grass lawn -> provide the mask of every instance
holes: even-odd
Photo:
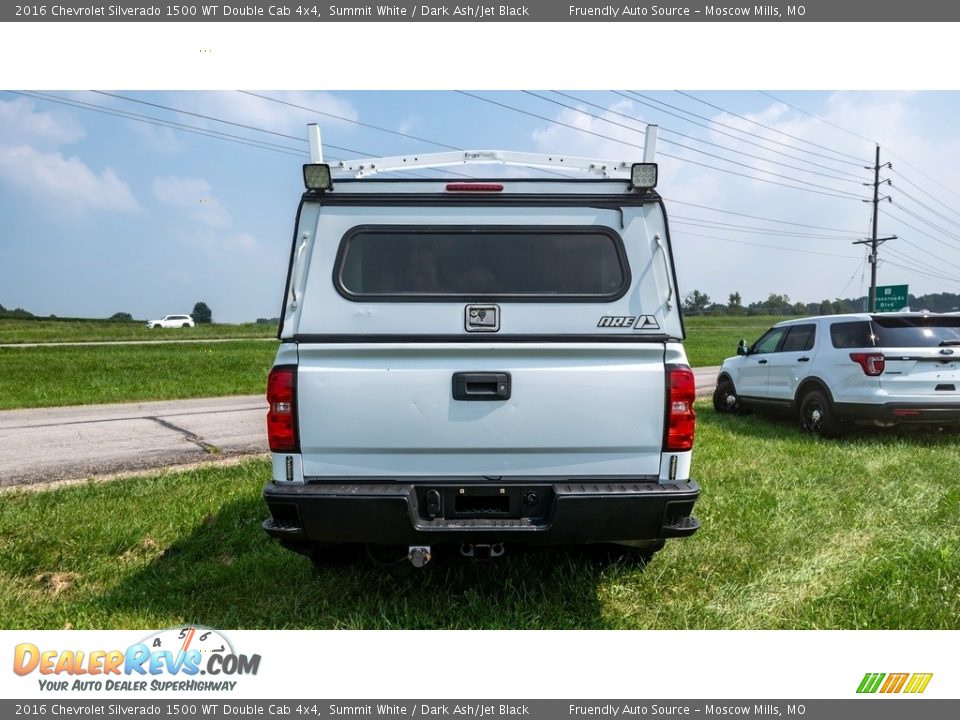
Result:
[[[687,336],[684,344],[691,367],[699,367],[720,365],[724,359],[735,355],[738,341],[742,338],[750,344],[760,337],[762,333],[773,325],[789,318],[774,316],[740,316],[718,317],[694,316],[683,318]]]
[[[0,504],[0,624],[6,628],[160,628],[185,623],[234,628],[960,628],[960,459],[956,438],[932,433],[857,433],[841,442],[816,441],[800,434],[793,423],[753,417],[719,417],[702,402],[694,469],[705,491],[696,511],[704,526],[693,538],[671,541],[648,567],[622,561],[603,563],[586,551],[564,549],[512,552],[498,562],[476,563],[441,556],[419,572],[406,563],[380,568],[363,557],[313,573],[309,561],[280,548],[258,528],[266,512],[259,493],[269,470],[265,460],[47,490],[4,493]]]
[[[222,396],[264,392],[266,378],[276,352],[276,343],[239,339],[234,342],[207,344],[176,343],[156,345],[0,348],[0,409]],[[686,320],[688,338],[685,344],[693,367],[719,364],[724,358],[734,354],[740,336],[752,341],[779,318],[762,317],[718,318],[693,317]],[[40,328],[60,328],[45,341],[114,339],[106,331],[120,331],[131,323],[1,320],[0,342],[44,341]],[[138,326],[132,330],[149,338],[175,339],[228,328],[230,332],[245,333],[262,326],[246,325],[150,331]]]
[[[0,344],[21,343],[110,341],[131,340],[165,340],[233,338],[276,338],[277,326],[251,323],[239,324],[211,324],[188,328],[148,329],[143,322],[134,322],[99,320],[62,320],[54,319],[26,320],[5,318],[0,320]]]
[[[105,403],[265,393],[266,378],[276,353],[276,343],[254,340],[239,340],[220,343],[186,343],[155,345],[22,348],[0,348],[0,409]]]

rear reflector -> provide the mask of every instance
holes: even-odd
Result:
[[[867,376],[878,376],[883,373],[885,366],[885,356],[881,353],[850,353],[850,359],[859,364]]]
[[[273,367],[268,378],[267,399],[269,406],[267,417],[267,430],[270,449],[274,452],[299,452],[299,445],[296,418],[296,366],[287,365]]]
[[[693,407],[695,399],[695,380],[693,371],[687,365],[667,365],[667,385],[666,412],[667,424],[664,443],[664,451],[674,452],[691,450],[694,442],[695,426],[695,412]]]
[[[449,183],[445,186],[447,191],[464,192],[498,192],[504,190],[504,185],[497,183]]]

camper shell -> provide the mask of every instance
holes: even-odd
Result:
[[[653,552],[668,538],[693,534],[700,524],[690,515],[700,488],[689,476],[694,427],[694,381],[682,345],[684,331],[664,202],[652,187],[635,186],[649,168],[634,170],[629,163],[522,155],[522,166],[586,170],[591,176],[466,178],[456,170],[441,178],[382,178],[386,170],[514,161],[500,150],[341,162],[346,177],[317,161],[305,167],[306,190],[298,208],[279,330],[280,345],[268,385],[268,427],[274,472],[263,493],[270,512],[263,529],[291,549],[308,554],[337,542],[405,546],[416,565],[427,561],[433,545],[453,543],[466,555],[498,555],[506,543],[553,544],[617,542]]]

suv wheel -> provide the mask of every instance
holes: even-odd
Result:
[[[725,378],[718,383],[713,395],[713,405],[716,412],[721,413],[733,413],[740,414],[744,412],[741,405],[734,386],[730,380]]]
[[[821,390],[812,390],[804,395],[800,403],[799,417],[802,428],[809,434],[815,437],[836,438],[842,434],[842,423],[838,420],[826,395]]]

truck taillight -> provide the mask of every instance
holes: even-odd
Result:
[[[885,356],[881,353],[850,353],[850,359],[859,364],[867,376],[878,376],[883,373],[885,366]]]
[[[693,372],[688,365],[667,365],[666,429],[664,443],[664,451],[674,452],[691,450],[694,442],[695,426],[695,413],[694,409],[695,393],[695,380]]]
[[[297,415],[296,402],[296,366],[281,365],[273,368],[269,374],[267,389],[267,399],[269,406],[267,417],[267,431],[270,450],[276,452],[299,452],[299,444],[296,419]]]

